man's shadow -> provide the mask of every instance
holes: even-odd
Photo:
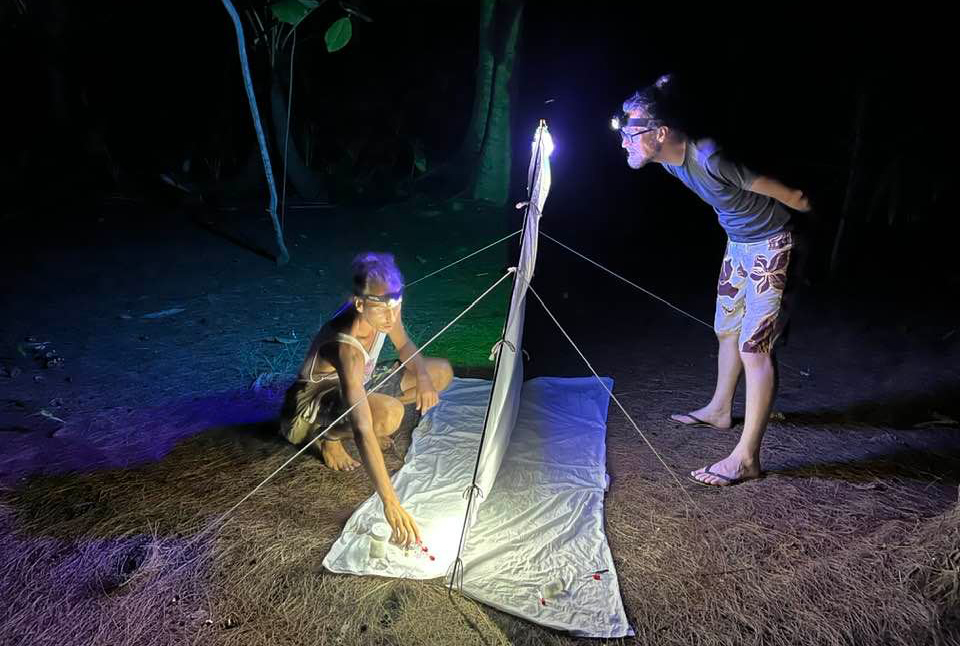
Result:
[[[940,451],[904,448],[879,455],[805,464],[801,466],[770,469],[768,473],[801,478],[825,478],[843,481],[857,485],[870,485],[866,488],[882,490],[885,483],[900,479],[908,479],[956,489],[960,482],[960,447],[948,453]]]
[[[833,478],[858,483],[906,478],[956,487],[960,482],[960,417],[956,411],[960,396],[960,386],[944,385],[926,392],[905,391],[896,396],[862,401],[840,409],[823,408],[785,413],[784,422],[793,427],[805,427],[814,431],[829,433],[840,440],[843,453],[833,460],[823,461],[814,456],[803,464],[775,470],[778,474],[801,477]],[[834,450],[836,442],[827,441],[828,450]],[[790,429],[789,433],[796,435],[799,429]]]
[[[960,431],[960,385],[941,385],[935,389],[923,392],[903,391],[895,396],[862,401],[841,409],[825,408],[799,411],[788,414],[790,421],[797,424],[815,426],[823,426],[839,424],[863,426],[879,426],[901,430],[913,430],[927,428],[931,430],[953,428]],[[949,419],[937,419],[935,413]]]

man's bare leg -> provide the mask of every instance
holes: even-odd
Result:
[[[399,400],[393,397],[373,392],[368,398],[373,418],[373,429],[381,449],[385,450],[391,447],[393,443],[392,436],[398,429],[402,420],[404,409]]]
[[[758,477],[760,473],[760,446],[768,421],[775,391],[776,373],[773,356],[768,353],[741,353],[740,358],[744,368],[746,379],[746,408],[743,432],[737,445],[729,456],[707,468],[691,472],[691,476],[705,484],[726,485],[737,481]]]
[[[707,405],[688,414],[672,414],[670,419],[685,424],[691,424],[699,420],[705,422],[722,429],[729,429],[732,424],[732,404],[741,371],[742,361],[738,345],[738,333],[718,337],[719,346],[718,351],[718,370],[716,387],[712,399]]]
[[[452,381],[453,375],[452,369],[448,360],[439,358],[424,358],[425,366],[435,389],[439,393],[446,389]],[[401,381],[401,387],[402,393],[399,399],[400,403],[405,405],[416,401],[417,390],[416,389],[416,377],[405,371]]]

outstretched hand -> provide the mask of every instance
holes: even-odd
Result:
[[[413,544],[419,544],[421,540],[418,526],[409,513],[397,502],[385,504],[384,508],[386,519],[392,530],[391,541],[397,544],[405,547]]]

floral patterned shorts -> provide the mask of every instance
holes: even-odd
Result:
[[[718,284],[714,328],[718,336],[738,335],[741,352],[752,353],[770,353],[786,322],[784,313],[783,298],[794,240],[791,232],[781,232],[764,241],[743,243],[728,241]]]

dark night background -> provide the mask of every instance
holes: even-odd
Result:
[[[833,18],[753,26],[651,15],[616,4],[590,6],[527,2],[513,82],[514,195],[522,194],[527,141],[538,116],[548,116],[558,143],[550,229],[569,230],[605,256],[639,260],[681,234],[689,245],[713,248],[723,240],[708,211],[679,184],[654,167],[635,174],[625,169],[616,138],[605,130],[605,121],[628,93],[666,71],[681,72],[691,88],[689,104],[698,126],[751,166],[808,190],[817,214],[800,220],[816,237],[809,277],[822,282],[847,193],[857,107],[864,102],[858,172],[832,278],[854,279],[861,290],[910,273],[893,266],[916,260],[956,288],[948,250],[958,226],[947,212],[947,176],[952,154],[946,42],[941,42],[933,15],[920,20],[923,29]],[[169,209],[210,209],[232,199],[266,198],[259,166],[249,164],[255,143],[241,81],[232,28],[220,3],[167,3],[156,13],[139,15],[122,3],[35,2],[22,14],[14,1],[2,6],[2,46],[6,66],[8,130],[2,154],[3,210],[7,230],[28,221],[83,228],[111,196],[135,197],[143,207],[142,216],[161,221]],[[302,142],[311,131],[311,168],[323,177],[324,198],[338,204],[388,202],[448,188],[429,181],[399,188],[382,179],[404,165],[408,142],[419,141],[430,169],[449,160],[462,138],[472,101],[477,14],[475,5],[423,1],[364,5],[374,22],[356,22],[353,39],[345,49],[332,55],[323,51],[323,29],[343,12],[336,5],[324,6],[303,25],[294,71],[293,136]],[[159,180],[164,172],[197,191],[189,197]],[[268,73],[264,56],[250,51],[255,81]],[[347,185],[360,174],[372,179],[362,195]],[[215,179],[206,160],[217,160],[220,175]]]

